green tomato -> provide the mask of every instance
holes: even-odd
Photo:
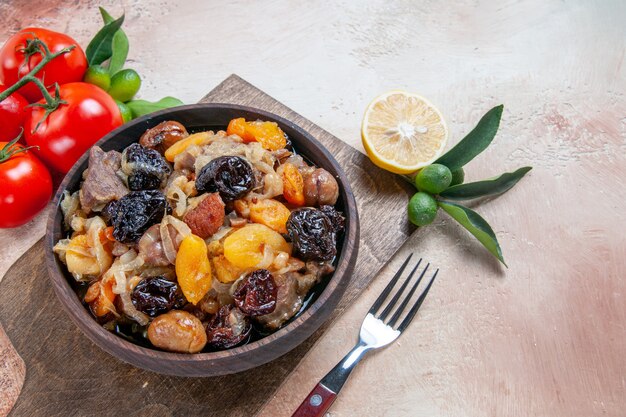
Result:
[[[84,82],[90,83],[99,87],[106,91],[108,90],[111,84],[111,79],[107,69],[99,65],[93,65],[88,68],[84,76]]]
[[[434,194],[438,194],[448,188],[452,180],[452,173],[446,166],[439,164],[433,164],[423,168],[417,175],[415,179],[415,184],[418,190]]]
[[[126,123],[131,120],[132,120],[133,116],[132,112],[129,106],[117,100],[116,99],[116,103],[119,109],[123,119],[123,122]]]
[[[415,226],[424,226],[432,223],[436,216],[438,208],[437,202],[431,195],[424,192],[417,192],[410,200],[408,204],[408,213],[409,219]]]
[[[450,184],[450,186],[461,184],[464,182],[464,181],[465,176],[463,168],[459,168],[456,170],[452,171],[452,180]]]
[[[114,99],[122,102],[126,102],[131,100],[139,90],[141,85],[141,80],[137,72],[132,69],[125,69],[117,72],[111,79],[111,84],[108,92]]]

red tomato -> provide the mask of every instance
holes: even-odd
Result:
[[[11,154],[14,149],[24,149],[19,143],[9,147],[7,142],[0,142],[0,192],[0,228],[8,228],[20,226],[28,222],[47,205],[52,193],[52,180],[50,174],[44,164],[35,157],[33,152],[29,150]]]
[[[23,76],[32,70],[42,59],[41,54],[37,53],[31,56],[25,65],[25,55],[22,50],[26,45],[28,40],[36,36],[47,45],[52,54],[71,45],[77,45],[73,50],[56,58],[46,65],[36,76],[48,87],[52,86],[56,81],[59,85],[82,80],[87,67],[87,62],[85,54],[76,41],[67,35],[49,30],[38,28],[24,28],[8,39],[0,51],[0,82],[7,86],[13,85]],[[32,83],[28,83],[17,91],[30,102],[34,102],[42,98],[42,94],[36,85]]]
[[[36,153],[48,166],[62,173],[68,172],[76,161],[97,141],[112,130],[122,125],[123,121],[120,111],[115,101],[103,89],[91,84],[79,82],[66,84],[60,87],[60,98],[68,104],[60,104],[35,131],[38,123],[43,119],[45,111],[42,107],[31,107],[24,124],[26,143],[30,146],[39,146],[40,150]],[[46,103],[43,99],[39,103]]]
[[[27,114],[24,107],[28,105],[28,102],[19,93],[15,92],[0,103],[0,141],[10,141],[16,138],[21,131],[23,122]],[[0,93],[4,92],[7,88],[7,87],[0,85]]]

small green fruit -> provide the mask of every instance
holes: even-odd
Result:
[[[436,216],[438,208],[437,202],[431,195],[424,192],[417,192],[410,200],[408,206],[408,215],[411,222],[417,226],[424,226],[432,223]]]
[[[133,116],[132,112],[129,106],[117,100],[116,99],[116,103],[119,109],[123,119],[123,122],[126,123],[131,120],[132,120]]]
[[[452,173],[446,166],[439,164],[433,164],[423,168],[417,175],[415,179],[415,184],[418,190],[434,194],[438,194],[448,188],[452,180]]]
[[[126,102],[131,100],[139,90],[141,85],[141,80],[137,72],[132,69],[125,69],[116,73],[111,79],[111,84],[108,92],[114,99],[122,102]]]
[[[106,91],[108,90],[111,84],[111,79],[107,69],[99,65],[93,65],[88,68],[86,72],[83,81],[95,85],[101,88]]]
[[[463,168],[459,168],[456,170],[452,171],[452,180],[450,184],[450,186],[461,184],[464,182],[464,181],[465,176]]]

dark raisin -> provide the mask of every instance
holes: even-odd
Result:
[[[330,220],[333,227],[333,231],[338,235],[344,230],[345,226],[345,220],[344,216],[340,212],[336,210],[334,206],[328,205],[324,205],[319,208]]]
[[[119,200],[111,214],[111,221],[114,228],[113,235],[116,240],[123,243],[133,243],[137,241],[149,227],[160,222],[165,214],[171,213],[171,208],[166,200],[165,196],[159,191],[155,190],[147,191],[132,191]]]
[[[146,314],[151,317],[167,312],[176,306],[180,299],[181,293],[176,283],[168,280],[163,277],[158,276],[144,279],[138,283],[131,293],[131,300],[136,309]]]
[[[248,317],[244,315],[241,311],[231,304],[221,307],[208,323],[206,328],[207,336],[207,345],[215,349],[225,349],[233,347],[240,344],[246,343],[249,339],[252,327]]]
[[[141,190],[148,190],[157,189],[164,185],[168,177],[172,170],[170,166],[160,153],[153,149],[146,148],[137,143],[133,143],[123,151],[122,156],[121,169],[128,177],[127,183],[129,189],[134,191]]]
[[[276,306],[278,288],[271,273],[265,269],[260,269],[248,274],[237,286],[233,294],[234,301],[238,308],[245,314],[251,317],[272,313]]]
[[[200,193],[209,192],[219,192],[224,202],[233,201],[242,197],[250,191],[251,191],[255,183],[253,171],[249,163],[243,158],[236,156],[223,156],[212,160],[200,170],[195,183],[196,188]]]
[[[286,225],[288,234],[293,244],[295,255],[306,261],[312,260],[321,261],[328,261],[333,259],[336,255],[336,235],[334,227],[328,216],[318,209],[310,208],[302,208],[293,211],[289,217]]]

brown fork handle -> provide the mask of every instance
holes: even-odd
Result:
[[[321,382],[316,385],[292,416],[293,417],[323,417],[325,413],[330,407],[338,394],[325,386]]]
[[[323,378],[309,394],[292,416],[293,417],[322,417],[334,401],[337,395],[347,380],[351,372],[361,359],[366,352],[370,349],[361,340],[359,343]]]

